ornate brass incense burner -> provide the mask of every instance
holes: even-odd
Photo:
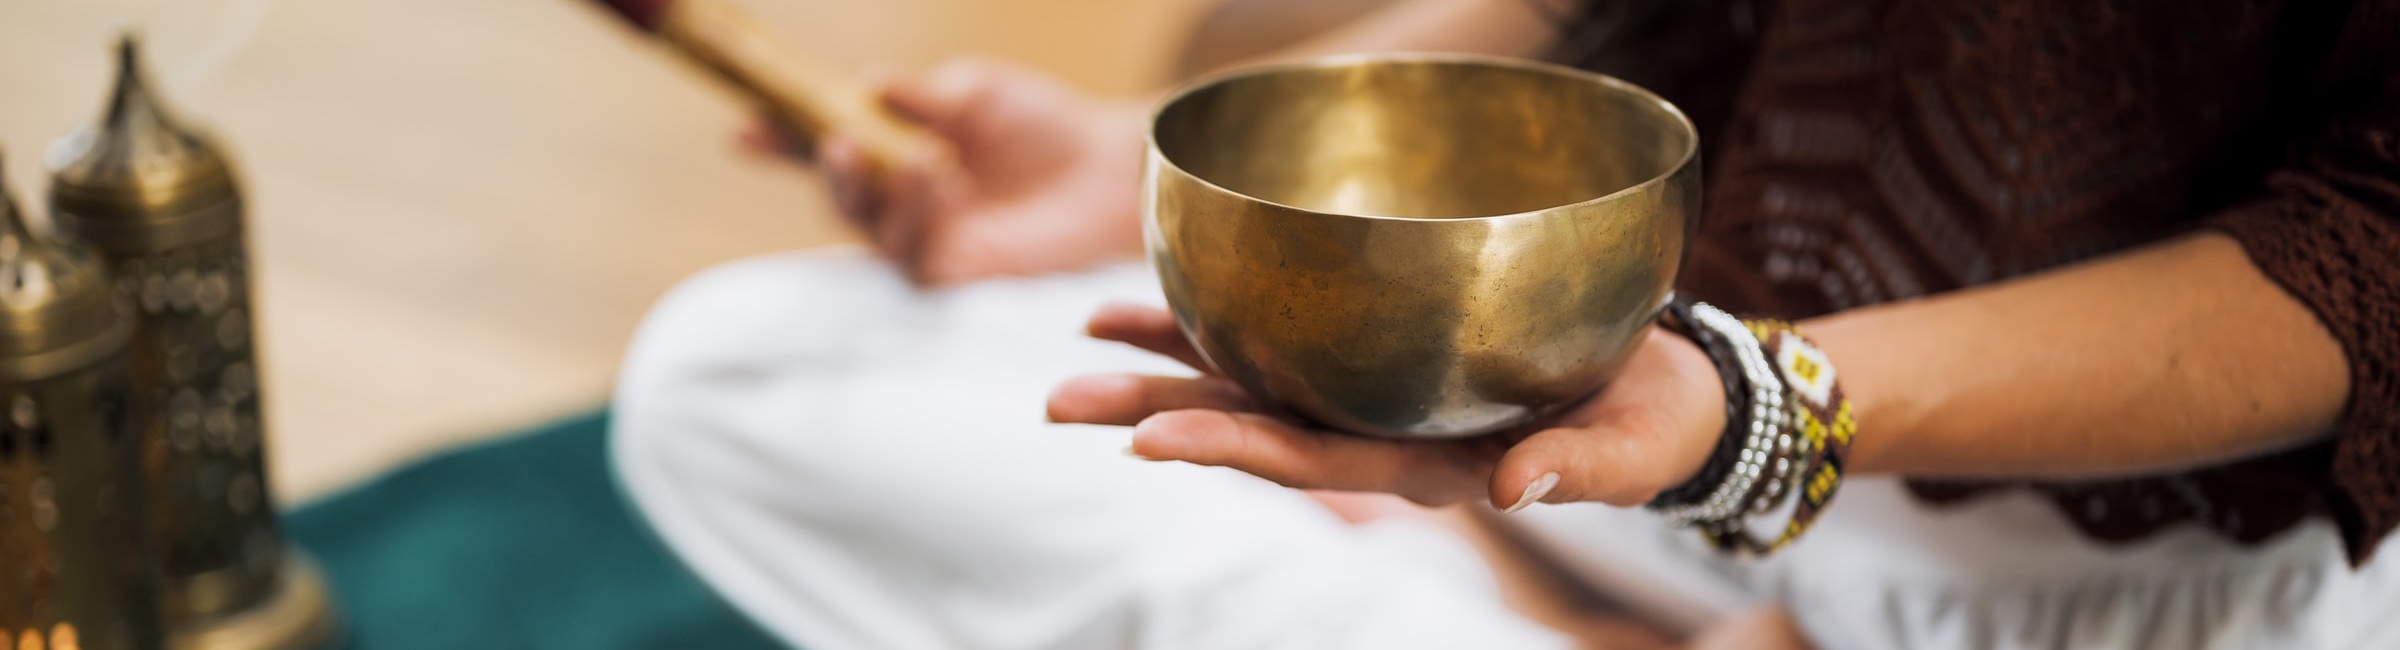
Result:
[[[134,396],[152,416],[141,433],[154,545],[163,570],[165,614],[174,647],[213,650],[322,647],[334,639],[339,622],[320,575],[304,554],[286,545],[278,526],[268,477],[241,195],[228,158],[211,139],[170,114],[146,79],[135,40],[128,38],[119,46],[119,75],[102,121],[59,141],[51,150],[51,211],[61,232],[94,244],[113,273],[115,299],[139,314],[127,351]]]
[[[158,649],[166,638],[159,614],[159,577],[151,550],[143,481],[141,423],[128,403],[132,396],[123,359],[133,320],[113,302],[105,268],[93,252],[36,235],[5,190],[0,187],[0,561],[0,648]]]

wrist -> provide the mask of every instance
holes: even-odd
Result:
[[[1897,471],[1895,452],[1906,444],[1907,433],[1917,429],[1922,399],[1945,384],[1931,377],[1913,378],[1904,376],[1911,368],[1890,351],[1906,344],[1879,324],[1881,310],[1867,309],[1840,313],[1807,321],[1801,324],[1840,373],[1840,380],[1863,432],[1850,451],[1847,469],[1853,473],[1885,473]],[[1908,390],[1892,390],[1905,384]]]
[[[1801,536],[1829,503],[1846,473],[1848,450],[1855,437],[1855,411],[1838,383],[1839,373],[1828,356],[1793,324],[1770,319],[1742,320],[1713,307],[1679,299],[1668,305],[1668,321],[1706,355],[1720,376],[1726,399],[1726,426],[1708,460],[1688,483],[1671,489],[1647,506],[1676,524],[1694,527],[1720,551],[1759,556],[1773,552]]]
[[[1738,451],[1740,437],[1727,435],[1728,423],[1746,416],[1731,411],[1739,406],[1729,399],[1731,393],[1750,390],[1731,360],[1714,357],[1696,341],[1695,333],[1683,324],[1666,324],[1664,319],[1650,334],[1649,345],[1659,348],[1676,370],[1677,381],[1692,387],[1690,402],[1671,412],[1687,415],[1669,425],[1676,438],[1666,465],[1668,478],[1650,500],[1667,503],[1695,502],[1705,497],[1705,492],[1723,479],[1723,463],[1715,462]],[[1696,337],[1710,336],[1703,330]]]

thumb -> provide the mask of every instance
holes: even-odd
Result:
[[[891,77],[882,87],[881,98],[886,105],[903,116],[921,123],[934,131],[955,137],[956,128],[994,84],[1000,75],[999,64],[991,60],[975,57],[959,57],[916,75]]]
[[[1619,506],[1636,506],[1650,501],[1658,492],[1675,483],[1679,464],[1669,443],[1675,430],[1646,409],[1628,411],[1583,426],[1546,429],[1531,435],[1505,452],[1494,468],[1489,489],[1493,505],[1511,513],[1535,502],[1554,503],[1597,501]]]

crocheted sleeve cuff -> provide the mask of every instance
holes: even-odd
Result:
[[[2305,304],[2340,342],[2348,361],[2352,390],[2335,438],[2331,464],[2326,470],[2334,489],[2326,506],[2343,533],[2352,564],[2363,564],[2381,539],[2400,524],[2400,126],[2382,125],[2340,127],[2334,139],[2301,154],[2295,164],[2269,177],[2270,197],[2214,216],[2208,225],[2236,237],[2262,272]]]

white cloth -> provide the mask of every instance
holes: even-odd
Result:
[[[615,406],[612,452],[623,484],[653,527],[700,576],[769,629],[808,650],[872,648],[1546,648],[1565,641],[1501,607],[1491,578],[1470,546],[1438,529],[1412,524],[1348,527],[1301,494],[1228,470],[1140,461],[1126,455],[1123,429],[1044,424],[1043,398],[1060,379],[1092,371],[1178,371],[1171,361],[1080,336],[1082,320],[1106,298],[1159,302],[1155,281],[1138,267],[916,294],[881,264],[854,249],[754,259],[711,270],[675,290],[649,316],[625,363]]]
[[[1739,563],[1713,554],[1687,533],[1664,529],[1656,518],[1639,511],[1582,504],[1532,507],[1511,520],[1581,579],[1664,621],[1691,627],[1764,598],[1786,607],[1816,645],[1827,650],[2080,648],[2207,649],[2279,648],[2378,649],[2400,646],[2400,538],[2385,539],[2379,560],[2353,572],[2331,523],[2316,518],[2258,546],[2245,548],[2194,525],[2170,529],[2133,545],[2106,546],[2082,537],[2049,503],[2025,493],[1996,495],[1961,507],[1938,509],[1916,502],[1894,478],[1851,478],[1811,534],[1765,562]]]
[[[739,261],[689,280],[654,308],[626,359],[615,408],[612,454],[624,486],[653,527],[698,574],[765,626],[804,648],[1559,648],[1564,640],[1500,607],[1490,573],[1463,541],[1416,523],[1346,526],[1301,495],[1232,471],[1126,458],[1122,429],[1043,424],[1043,396],[1064,377],[1091,371],[1181,372],[1170,361],[1080,335],[1082,320],[1105,299],[1159,303],[1155,282],[1141,265],[919,293],[863,252],[847,249]],[[1537,506],[1510,519],[1578,577],[1665,621],[1690,628],[1766,598],[1782,603],[1822,648],[2400,648],[2400,542],[2386,541],[2382,562],[2350,572],[2329,525],[2315,521],[2260,548],[2242,549],[2195,529],[2173,530],[2143,544],[2111,549],[2082,540],[2047,505],[2020,494],[1938,513],[1910,501],[1891,480],[1852,480],[1816,531],[1784,553],[1755,565],[1725,561],[1643,512],[1590,505]]]

